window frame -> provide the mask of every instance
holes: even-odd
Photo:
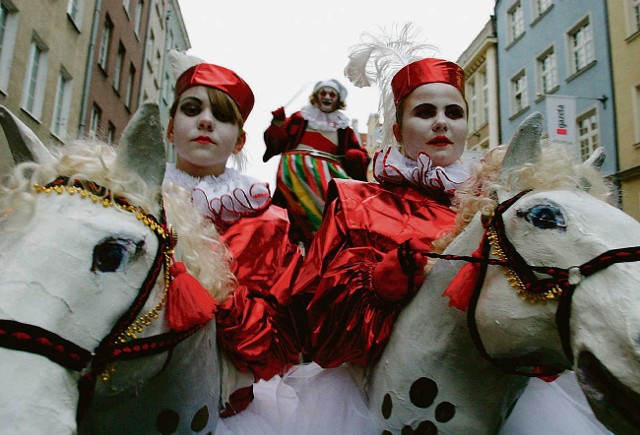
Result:
[[[512,44],[523,36],[525,32],[524,15],[522,4],[520,0],[517,0],[507,11],[507,27],[508,31],[507,33],[508,39],[507,43]]]
[[[94,102],[91,112],[90,116],[89,131],[89,136],[94,138],[98,137],[99,133],[102,115],[102,109]]]
[[[550,10],[553,5],[553,0],[533,0],[533,8],[534,21],[546,14]]]
[[[552,93],[559,88],[559,77],[557,57],[555,46],[552,45],[546,49],[543,53],[536,58],[537,74],[537,87],[538,93],[544,95]],[[546,59],[551,59],[552,61],[551,69],[549,71],[545,71],[544,67]],[[544,79],[550,75],[552,85],[547,88],[545,84],[546,80]]]
[[[73,89],[73,79],[64,66],[61,66],[56,87],[56,91],[53,114],[50,129],[51,133],[55,136],[61,139],[65,139],[68,131],[68,119],[70,111],[71,101]]]
[[[511,114],[514,115],[518,114],[527,109],[529,106],[528,87],[526,69],[522,69],[510,79]],[[519,88],[520,83],[523,85]],[[518,95],[522,96],[518,99]]]
[[[587,160],[591,155],[600,145],[601,140],[600,127],[600,115],[596,106],[593,106],[586,110],[576,117],[575,124],[576,122],[576,131],[577,135],[576,139],[582,161]],[[582,133],[581,125],[581,121],[590,120],[588,119],[595,118],[596,128],[595,130],[591,128],[592,123],[588,127],[586,135]],[[588,140],[588,149],[587,151],[583,145],[583,140]],[[595,136],[597,140],[594,143],[593,138]]]
[[[4,1],[0,1],[2,7],[4,23],[2,35],[0,35],[0,91],[6,95],[8,92],[14,50],[17,39],[18,21],[18,16],[17,11],[12,4]]]
[[[119,46],[114,65],[113,82],[113,88],[119,95],[122,82],[122,76],[123,68],[125,63],[126,55],[126,49],[122,43],[123,42],[119,42]]]
[[[106,72],[108,65],[111,43],[113,32],[114,27],[108,15],[107,15],[104,22],[101,36],[100,41],[100,45],[98,59],[98,65],[102,70]]]
[[[48,70],[48,64],[49,48],[39,36],[34,33],[30,44],[28,61],[23,84],[23,89],[21,101],[21,108],[37,120],[41,118],[43,110],[46,81]]]
[[[586,16],[574,26],[566,33],[567,39],[567,45],[569,53],[568,59],[569,63],[569,69],[571,76],[579,73],[590,67],[596,61],[596,57],[595,41],[593,35],[593,27],[591,18]],[[578,35],[586,36],[582,41],[578,41]]]

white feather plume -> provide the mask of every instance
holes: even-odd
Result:
[[[383,146],[394,143],[392,128],[395,118],[395,107],[391,87],[391,82],[396,73],[402,68],[408,64],[428,56],[425,51],[430,50],[430,55],[437,50],[434,46],[418,41],[420,31],[411,22],[404,24],[400,29],[396,24],[389,30],[380,27],[380,36],[365,31],[361,35],[361,42],[351,47],[349,55],[349,61],[343,72],[355,87],[368,87],[375,83],[380,90],[380,97],[378,111],[382,116],[383,122],[381,142]]]

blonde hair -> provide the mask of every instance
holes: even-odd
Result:
[[[0,180],[0,226],[3,231],[11,231],[29,224],[35,214],[36,195],[33,188],[34,183],[43,185],[52,181],[59,176],[67,176],[74,179],[88,180],[109,189],[111,197],[119,196],[124,198],[132,204],[158,217],[159,205],[157,200],[158,188],[151,187],[137,174],[118,168],[116,164],[116,152],[113,146],[95,141],[83,140],[52,149],[53,162],[41,165],[33,162],[26,162],[18,165]],[[235,279],[229,268],[229,254],[215,229],[192,204],[189,192],[176,190],[164,194],[164,204],[169,224],[177,231],[179,239],[175,255],[178,260],[184,262],[187,268],[218,301],[226,301],[235,285]],[[11,219],[13,227],[9,226],[9,217],[20,212],[20,219]]]

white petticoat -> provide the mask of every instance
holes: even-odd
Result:
[[[215,435],[326,435],[330,434],[367,435],[380,433],[375,428],[363,394],[346,366],[324,370],[314,363],[295,366],[284,378],[276,377],[269,381],[261,381],[254,385],[255,399],[246,410],[235,416],[219,420]],[[498,435],[607,435],[611,434],[596,418],[578,384],[574,372],[567,372],[551,383],[532,378]]]
[[[297,365],[282,378],[277,376],[268,381],[260,381],[254,385],[254,399],[247,409],[235,416],[219,420],[215,435],[323,435],[334,434],[369,435],[377,433],[367,407],[365,397],[346,366],[322,370],[316,363]]]
[[[499,432],[499,435],[591,435],[612,434],[596,418],[579,386],[574,372],[566,372],[557,379],[550,383],[534,378],[530,379],[528,384],[509,417]]]

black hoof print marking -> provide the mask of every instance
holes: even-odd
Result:
[[[430,408],[435,402],[438,391],[438,387],[435,381],[425,377],[421,377],[413,382],[410,388],[409,394],[409,398],[412,404],[418,408],[425,409]],[[421,422],[415,429],[409,425],[404,426],[400,435],[433,435],[438,433],[438,429],[435,423],[429,420]],[[444,401],[437,404],[434,411],[434,417],[437,422],[442,423],[450,421],[455,415],[455,406],[449,402]],[[382,415],[385,419],[389,419],[393,412],[393,402],[391,394],[387,392],[383,399],[381,410]],[[384,430],[381,435],[391,435],[391,432]]]

